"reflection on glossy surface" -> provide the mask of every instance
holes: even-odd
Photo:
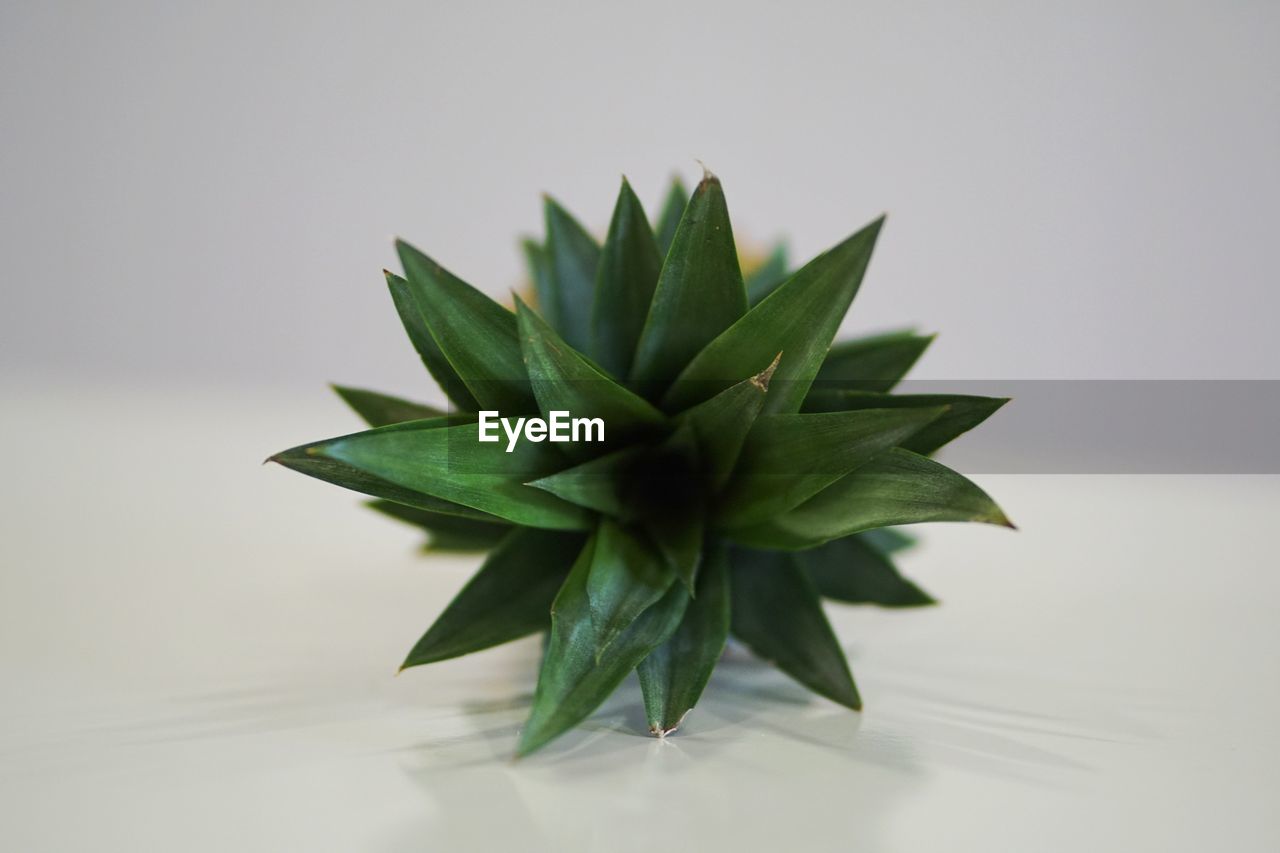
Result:
[[[658,843],[671,850],[1263,850],[1280,848],[1276,817],[1279,691],[1270,674],[1280,642],[1272,607],[1280,586],[1270,567],[1270,531],[1280,492],[1276,478],[988,477],[1023,529],[1020,534],[937,526],[905,567],[946,604],[907,614],[833,608],[868,708],[861,716],[816,698],[738,649],[730,649],[702,701],[677,733],[662,741],[645,735],[637,685],[628,682],[589,723],[527,760],[509,757],[532,695],[536,640],[392,676],[403,653],[467,575],[472,560],[416,558],[412,535],[286,473],[251,464],[295,436],[348,426],[341,411],[232,398],[43,393],[3,424],[1,439],[30,451],[9,463],[0,574],[0,850],[650,850]],[[76,412],[94,411],[103,433],[94,445],[76,443]]]

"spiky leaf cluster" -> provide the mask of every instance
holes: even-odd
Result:
[[[820,599],[897,608],[931,604],[933,599],[897,571],[891,554],[911,541],[892,527],[928,521],[1008,522],[996,504],[972,482],[930,458],[932,452],[985,419],[1006,401],[991,397],[889,394],[931,340],[907,331],[833,344],[836,331],[862,281],[883,222],[879,219],[790,273],[781,249],[744,278],[720,182],[708,174],[691,196],[675,183],[654,228],[625,179],[602,245],[553,199],[546,200],[546,238],[524,243],[538,310],[517,299],[512,312],[410,245],[397,242],[405,276],[386,274],[394,304],[420,358],[453,404],[451,414],[369,390],[336,389],[372,429],[287,450],[272,459],[304,473],[375,497],[374,509],[428,530],[432,548],[486,551],[484,564],[410,651],[405,668],[447,659],[546,631],[547,637],[533,705],[518,746],[522,755],[540,747],[589,716],[632,671],[637,672],[652,732],[670,733],[698,700],[730,634],[814,692],[856,710],[862,702]],[[496,409],[505,417],[547,415],[556,410],[605,419],[604,443],[481,443],[475,412]]]

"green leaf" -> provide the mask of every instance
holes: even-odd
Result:
[[[1005,515],[986,493],[962,475],[930,459],[896,447],[838,481],[795,509],[766,523],[736,529],[731,533],[735,540],[755,547],[801,549],[855,533],[881,527],[926,522],[980,522],[1013,527]]]
[[[942,394],[895,395],[857,391],[842,391],[820,390],[815,387],[805,399],[804,412],[829,412],[881,408],[908,408],[946,406],[946,412],[901,443],[902,448],[924,455],[929,455],[984,421],[1008,402],[1008,398]]]
[[[770,366],[759,373],[726,389],[710,399],[681,414],[678,420],[691,426],[707,469],[712,487],[716,491],[721,490],[729,480],[750,430],[762,408],[771,378],[780,358],[780,353]]]
[[[880,218],[840,244],[815,258],[698,353],[663,398],[663,408],[676,412],[702,401],[741,379],[744,370],[758,370],[781,351],[782,357],[773,378],[773,388],[766,401],[765,412],[798,412],[843,317],[860,286],[884,218]]]
[[[629,471],[647,451],[641,447],[630,447],[577,465],[533,481],[529,485],[546,491],[576,505],[625,520],[632,520],[635,516],[621,487]]]
[[[677,430],[657,445],[632,446],[529,483],[569,502],[642,527],[677,574],[691,588],[700,555],[704,513],[703,494],[697,486],[696,473],[699,469],[698,449],[688,426]]]
[[[680,221],[689,202],[689,193],[679,176],[673,176],[655,227],[655,234],[660,255],[665,257],[671,246]]]
[[[587,581],[587,590],[592,620],[597,636],[597,658],[605,654],[612,642],[642,613],[662,597],[675,580],[675,573],[658,552],[642,538],[631,533],[612,520],[603,519],[597,531],[591,566]]]
[[[505,442],[480,442],[477,423],[443,427],[433,421],[415,421],[371,430],[294,448],[272,458],[297,470],[382,498],[434,510],[436,506],[366,488],[358,477],[348,477],[349,482],[339,482],[324,471],[309,470],[305,460],[332,460],[375,481],[389,483],[411,496],[428,495],[498,516],[521,525],[553,529],[586,529],[592,519],[589,512],[524,483],[546,475],[563,463],[563,456],[550,445],[519,441],[512,453],[505,452]]]
[[[665,260],[635,355],[632,378],[643,386],[665,387],[705,345],[743,316],[748,306],[724,196],[719,180],[709,175],[700,184],[683,216]]]
[[[600,250],[594,239],[565,209],[549,196],[543,196],[547,232],[546,253],[552,285],[551,291],[555,301],[554,310],[549,312],[548,319],[555,318],[554,326],[568,343],[581,352],[591,351],[591,315],[596,289],[597,270],[600,259]]]
[[[861,701],[841,647],[823,612],[816,588],[791,554],[735,549],[731,558],[731,631],[759,657],[771,662],[788,675],[815,692],[854,710],[861,710]]]
[[[907,534],[893,528],[886,527],[866,531],[857,535],[860,539],[881,552],[891,554],[914,546],[917,542],[916,537]]]
[[[624,439],[655,430],[665,422],[665,417],[647,401],[617,383],[584,357],[575,351],[517,297],[516,301],[521,345],[530,382],[542,412],[549,419],[551,411],[565,411],[574,417],[601,418],[606,426],[605,443],[570,442],[559,445],[566,454],[576,459],[591,458]]]
[[[416,297],[432,337],[473,396],[479,408],[494,410],[510,415],[535,411],[536,404],[526,378],[514,314],[475,288],[453,275],[427,256],[403,241],[396,243],[410,287]]]
[[[753,306],[764,299],[786,280],[789,267],[788,252],[785,244],[778,244],[761,265],[746,274],[745,279],[749,304]]]
[[[733,527],[764,521],[795,507],[876,456],[897,445],[946,411],[942,407],[914,409],[872,409],[833,413],[765,415],[758,418],[747,440],[733,477],[726,489],[717,516],[722,526]]]
[[[706,508],[704,491],[697,475],[704,465],[692,426],[685,422],[666,438],[641,472],[643,485],[630,484],[633,491],[628,502],[637,508],[644,528],[662,556],[692,594],[696,575],[702,555]]]
[[[491,522],[430,511],[382,500],[375,500],[365,504],[370,508],[386,516],[422,529],[428,534],[428,541],[424,550],[446,552],[488,551],[511,530],[510,526],[495,519]]]
[[[862,338],[838,343],[832,346],[817,376],[816,387],[875,392],[887,392],[901,380],[933,341],[935,336],[921,336],[907,330]]]
[[[902,576],[888,557],[859,536],[851,536],[829,542],[816,548],[798,552],[796,556],[823,597],[854,604],[872,604],[890,608],[915,607],[936,604],[935,600],[916,585]]]
[[[600,260],[592,319],[592,347],[589,353],[615,377],[628,377],[636,346],[652,301],[662,264],[662,258],[640,202],[624,177]]]
[[[443,353],[432,335],[424,317],[422,309],[407,280],[388,271],[383,271],[394,303],[407,335],[428,371],[451,401],[462,411],[476,411],[480,406]]]
[[[729,628],[730,615],[727,553],[723,546],[718,546],[708,553],[697,582],[697,595],[689,604],[679,627],[667,641],[653,650],[637,667],[650,731],[659,736],[664,736],[676,730],[685,716],[697,703],[724,648]]]
[[[660,520],[647,523],[645,528],[667,565],[676,575],[690,592],[694,591],[695,581],[701,559],[705,525],[703,514],[696,512],[685,512],[671,515]]]
[[[550,622],[549,612],[553,601],[583,543],[582,535],[519,528],[507,534],[478,571],[450,603],[409,653],[401,669],[449,659],[509,642],[544,629]]]
[[[268,460],[305,475],[367,495],[434,512],[468,518],[493,519],[492,515],[460,504],[400,486],[367,473],[340,461],[306,454],[306,447],[285,451],[272,457]]]
[[[558,304],[551,272],[549,258],[544,247],[535,240],[527,238],[520,242],[536,298],[536,306],[541,315],[554,327],[558,326],[560,321],[556,311]]]
[[[309,452],[310,445],[303,445],[274,455],[267,460],[320,480],[364,494],[401,504],[443,514],[482,520],[500,521],[490,514],[393,483],[338,460]],[[442,428],[450,425],[450,419],[442,417],[426,421],[413,422],[414,428]],[[383,429],[394,429],[398,427],[390,426]]]
[[[607,653],[597,660],[596,639],[586,587],[592,560],[590,544],[579,558],[552,605],[552,632],[541,669],[530,716],[522,732],[517,749],[518,755],[527,755],[575,726],[590,715],[612,693],[625,677],[678,627],[689,600],[689,594],[681,585],[673,584],[661,600],[644,611],[611,645]]]
[[[442,417],[446,414],[432,407],[373,391],[332,384],[332,388],[365,422],[374,427],[414,420]]]

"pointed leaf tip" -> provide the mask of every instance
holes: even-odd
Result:
[[[680,623],[689,598],[683,587],[674,585],[660,601],[645,610],[613,643],[613,651],[596,662],[594,632],[587,599],[586,578],[592,567],[589,543],[556,598],[552,613],[552,626],[529,718],[520,734],[517,753],[523,756],[534,751],[575,726],[592,713],[651,651],[666,640]]]
[[[583,353],[590,352],[591,334],[591,315],[595,297],[595,283],[600,257],[600,247],[588,230],[551,196],[544,195],[544,221],[546,229],[546,260],[549,283],[547,305],[539,307],[546,313],[550,325],[574,348]]]
[[[330,388],[358,415],[371,427],[379,427],[397,423],[423,419],[445,417],[447,413],[436,408],[378,392],[334,383],[330,383]]]
[[[936,605],[935,599],[900,573],[890,557],[868,537],[856,535],[830,541],[824,545],[798,553],[797,558],[822,597],[849,604],[870,605],[886,608],[913,608]]]
[[[649,730],[651,735],[661,740],[678,730],[683,721],[683,716],[680,721],[668,727],[664,727],[660,722],[650,722]]]
[[[595,635],[594,661],[599,664],[610,645],[647,609],[664,596],[675,580],[675,572],[645,540],[632,534],[610,520],[604,520],[599,527],[586,584],[588,608]]]
[[[637,385],[658,393],[666,388],[709,343],[745,315],[748,305],[725,197],[718,181],[703,180],[680,218],[661,269],[645,322],[636,346],[630,377]]]
[[[1007,525],[1008,520],[987,494],[962,475],[928,458],[897,447],[836,482],[797,508],[764,523],[733,531],[733,538],[756,547],[775,549],[807,549],[833,539],[878,528],[926,522],[948,521]]]
[[[755,423],[717,512],[720,521],[730,528],[767,521],[795,508],[841,478],[903,442],[946,411],[944,406],[927,408],[879,409],[832,413],[766,416]]]
[[[384,269],[387,286],[405,331],[425,367],[451,401],[461,410],[476,411],[480,406],[454,367],[448,360],[429,327],[425,314],[425,303],[418,289],[406,279]],[[403,260],[407,250],[402,250],[403,241],[397,241],[397,248]]]
[[[797,412],[826,357],[837,328],[861,284],[875,245],[879,224],[877,220],[812,260],[696,353],[662,397],[662,407],[673,411],[695,405],[738,380],[741,363],[769,358],[769,352],[787,351],[779,367],[780,377],[788,380],[787,387],[773,391],[765,407],[768,412]],[[707,193],[709,199],[720,193]]]
[[[582,538],[577,535],[525,528],[518,528],[508,533],[490,553],[479,570],[455,597],[412,649],[401,666],[401,670],[457,657],[503,644],[544,629],[549,625],[551,605],[581,547]]]
[[[815,389],[832,390],[866,391],[884,393],[890,391],[910,370],[932,343],[935,336],[918,334],[909,329],[866,336],[837,343],[830,348],[818,372]]]
[[[648,314],[663,262],[663,257],[642,205],[624,176],[608,229],[596,271],[595,302],[591,312],[591,348],[587,354],[614,377],[624,378],[629,375],[636,346]]]
[[[538,404],[547,418],[557,409],[601,418],[608,425],[614,439],[650,431],[663,424],[663,415],[647,401],[613,380],[562,337],[521,300],[516,300],[517,320],[524,365]],[[598,456],[606,449],[568,443],[563,446],[566,454],[577,462]]]
[[[763,371],[751,378],[751,383],[763,391],[767,391],[771,379],[779,364],[783,354],[780,350],[768,367]]]
[[[738,550],[733,561],[731,591],[731,630],[758,657],[771,662],[788,675],[815,692],[855,711],[861,710],[862,703],[842,648],[822,609],[817,590],[794,556],[776,552]]]

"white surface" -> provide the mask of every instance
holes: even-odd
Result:
[[[1268,851],[1280,848],[1277,653],[1275,526],[1280,480],[1260,477],[981,477],[1023,530],[933,526],[905,568],[945,602],[937,609],[906,613],[832,609],[868,707],[859,717],[810,696],[741,655],[725,662],[684,729],[665,743],[640,734],[638,691],[630,684],[590,723],[524,763],[508,759],[533,683],[534,645],[518,645],[392,677],[402,655],[467,575],[469,561],[417,558],[412,533],[354,508],[353,496],[257,461],[273,450],[353,426],[337,401],[189,392],[162,395],[8,387],[0,438],[8,449],[0,521],[0,848],[7,850],[383,851],[432,850],[807,850]]]

